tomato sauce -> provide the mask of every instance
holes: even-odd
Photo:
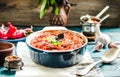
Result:
[[[44,50],[69,50],[79,48],[84,45],[86,41],[84,36],[83,36],[78,33],[68,30],[45,30],[47,31],[42,31],[38,33],[38,35],[33,38],[30,43],[30,45],[31,45],[36,48]],[[58,36],[60,34],[64,35],[62,36],[63,37],[59,39]],[[56,39],[57,36],[58,39]]]

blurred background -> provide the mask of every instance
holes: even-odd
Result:
[[[3,24],[7,24],[8,21],[12,22],[12,24],[20,26],[32,26],[30,25],[37,26],[48,26],[49,24],[49,13],[52,12],[48,10],[43,19],[39,19],[39,9],[41,8],[36,6],[36,1],[38,0],[0,0],[0,24],[5,23]],[[70,13],[70,18],[69,16],[68,22],[66,26],[80,26],[80,18],[82,15],[86,15],[87,14],[95,16],[96,15],[106,6],[109,5],[110,7],[107,12],[104,13],[103,16],[107,14],[110,14],[110,17],[106,20],[103,22],[102,26],[105,27],[120,27],[120,0],[69,0],[69,2],[72,6],[72,9]]]

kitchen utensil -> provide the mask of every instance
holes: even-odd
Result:
[[[109,6],[106,6],[101,12],[97,14],[95,18],[100,18],[101,15],[109,9]]]
[[[108,14],[106,15],[102,18],[100,20],[98,23],[99,24],[109,17],[111,15]]]
[[[96,65],[101,62],[105,63],[109,63],[115,60],[118,56],[120,52],[120,49],[116,47],[112,48],[104,52],[105,53],[101,56],[101,60],[100,60],[89,65],[79,73],[76,75],[85,75]]]

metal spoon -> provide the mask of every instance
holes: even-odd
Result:
[[[116,47],[110,49],[106,51],[105,51],[101,58],[102,59],[89,65],[79,73],[76,74],[78,75],[85,75],[96,65],[101,62],[108,63],[109,63],[115,60],[118,56],[120,52],[120,49]]]

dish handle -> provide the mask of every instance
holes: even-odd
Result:
[[[42,31],[49,30],[69,30],[65,27],[63,26],[46,26],[48,27],[44,27],[42,30]]]

